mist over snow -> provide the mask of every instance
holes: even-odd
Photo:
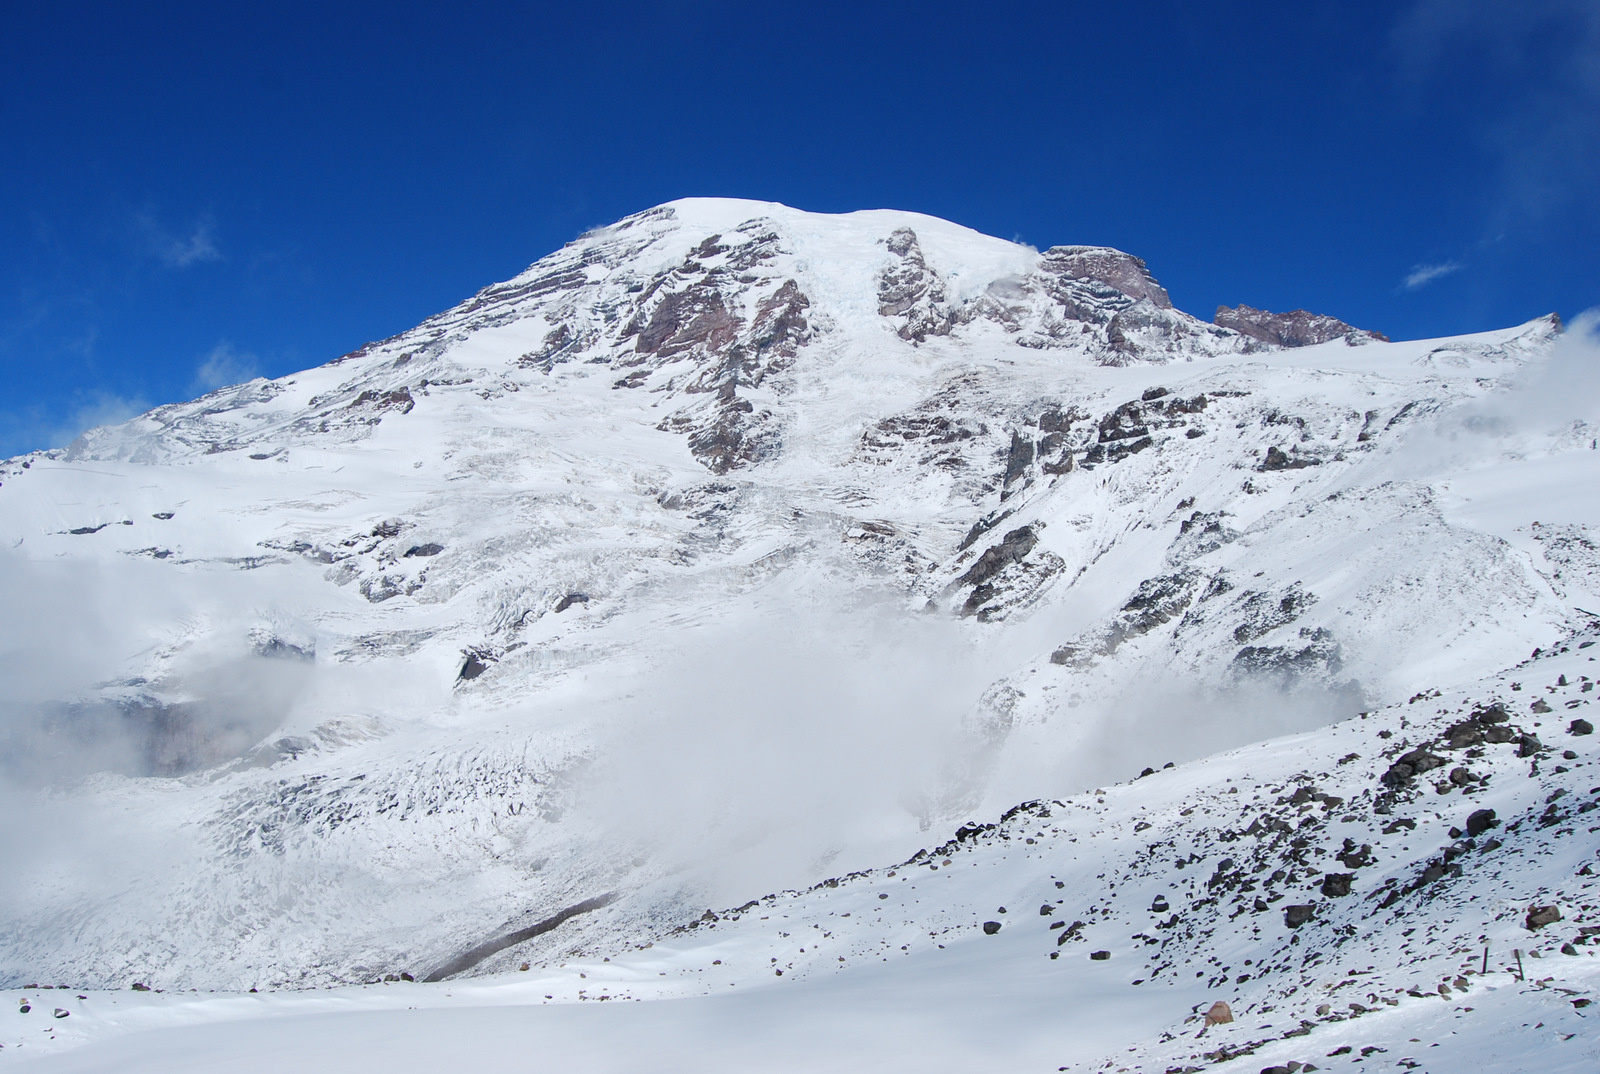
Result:
[[[1520,830],[1540,848],[1515,869],[1446,833],[1486,800],[1508,821],[1588,780],[1592,737],[1563,729],[1592,698],[1587,650],[1600,588],[1597,314],[1458,337],[1393,343],[1332,318],[1249,309],[1243,332],[1185,314],[1137,256],[1101,247],[1028,248],[911,212],[806,213],[769,203],[689,198],[602,227],[416,328],[300,374],[222,385],[253,373],[252,359],[220,344],[196,375],[208,395],[87,432],[69,447],[0,461],[0,855],[0,980],[43,1010],[46,981],[91,995],[29,1040],[0,1028],[0,1062],[60,1045],[90,1070],[125,1028],[323,1013],[311,988],[383,1022],[385,1004],[452,1009],[734,995],[750,1026],[901,1027],[979,1001],[989,1020],[953,1032],[947,1064],[989,1054],[1094,1065],[1130,1040],[1174,1066],[1190,1008],[1227,994],[1252,1023],[1300,1010],[1333,963],[1405,949],[1404,996],[1474,929],[1507,944],[1522,901],[1560,898],[1577,921],[1579,858],[1547,809]],[[1099,1013],[1071,1047],[1056,1029],[987,1037],[1010,1003],[1032,1020],[1069,1001]],[[557,1019],[548,1030],[576,1058],[613,1035]],[[1448,951],[1411,950],[1401,913],[1426,922]],[[684,1040],[729,1021],[685,1004]],[[1471,885],[1494,882],[1499,900],[1468,923]],[[750,1069],[736,1033],[717,1062]]]

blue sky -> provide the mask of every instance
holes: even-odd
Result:
[[[1031,244],[1110,244],[1143,256],[1179,306],[1206,318],[1219,303],[1316,310],[1405,339],[1507,326],[1556,309],[1566,318],[1600,302],[1600,4],[1594,0],[1163,3],[832,3],[336,4],[48,4],[0,1],[0,456],[65,442],[83,428],[255,374],[284,375],[407,328],[600,224],[678,196],[765,198],[820,212],[885,207],[918,210]]]

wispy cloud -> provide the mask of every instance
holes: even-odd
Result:
[[[1419,264],[1407,275],[1402,284],[1403,289],[1410,291],[1418,290],[1434,280],[1458,271],[1464,267],[1460,262],[1452,260],[1433,264]]]
[[[195,371],[194,385],[198,390],[209,391],[249,380],[260,374],[256,355],[236,351],[231,343],[224,341],[217,344],[202,361]]]
[[[196,264],[220,260],[222,255],[214,236],[214,221],[209,214],[204,214],[188,229],[171,229],[148,210],[136,216],[135,224],[144,241],[148,253],[167,268],[180,269]]]
[[[0,412],[0,457],[46,448],[66,447],[84,432],[97,427],[118,424],[149,410],[151,404],[138,396],[127,397],[101,390],[78,394],[65,410],[48,410],[40,406],[8,412]]]
[[[87,430],[104,426],[118,424],[147,411],[150,407],[146,401],[137,397],[125,397],[98,390],[81,401],[56,427],[49,439],[52,446],[65,446]]]
[[[1511,5],[1500,0],[1416,0],[1397,20],[1389,44],[1400,78],[1414,92],[1430,98],[1441,92],[1480,93],[1483,97],[1476,136],[1482,148],[1498,159],[1500,191],[1491,230],[1516,217],[1536,219],[1591,202],[1600,181],[1600,6],[1592,0],[1525,0]]]

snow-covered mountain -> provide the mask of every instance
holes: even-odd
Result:
[[[1179,312],[1139,258],[1100,247],[1030,249],[910,212],[813,215],[770,203],[687,199],[594,232],[413,330],[304,373],[231,387],[0,465],[0,580],[10,597],[4,634],[9,873],[0,883],[0,980],[90,987],[281,988],[541,967],[535,992],[580,998],[562,964],[584,956],[616,995],[678,996],[757,982],[745,956],[772,949],[761,983],[816,981],[863,958],[960,950],[985,981],[1027,960],[1029,986],[1086,998],[1080,946],[1101,942],[1120,967],[1151,945],[1141,996],[1191,962],[1241,1010],[1290,1009],[1316,961],[1398,949],[1395,902],[1329,898],[1304,931],[1278,920],[1347,855],[1358,894],[1392,889],[1466,944],[1471,897],[1508,868],[1489,864],[1412,894],[1444,836],[1387,851],[1396,818],[1466,830],[1466,816],[1422,817],[1432,786],[1387,767],[1425,741],[1408,723],[1432,690],[1455,690],[1425,734],[1501,705],[1467,779],[1436,792],[1526,812],[1554,777],[1536,742],[1528,653],[1567,649],[1561,703],[1587,705],[1579,645],[1600,602],[1596,430],[1563,378],[1588,352],[1551,317],[1480,336],[1392,343],[1328,317],[1225,308],[1211,324]],[[1150,1008],[1142,1062],[1195,1063],[1155,1039],[1199,985],[1184,984]],[[1051,944],[975,928],[1000,897]],[[1530,864],[1516,883],[1549,900],[1557,883]],[[1570,865],[1566,843],[1526,850]]]

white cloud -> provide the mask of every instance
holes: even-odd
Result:
[[[1438,278],[1454,273],[1464,267],[1461,263],[1453,260],[1435,264],[1423,264],[1415,266],[1402,283],[1404,290],[1417,290]]]
[[[214,222],[208,214],[202,216],[192,227],[183,232],[176,232],[164,225],[152,212],[147,211],[136,217],[136,226],[144,238],[148,252],[166,267],[177,269],[195,264],[220,260],[222,255],[213,236]]]
[[[255,355],[235,351],[230,343],[223,341],[215,346],[197,368],[194,381],[196,388],[203,391],[209,391],[250,380],[260,374]]]

